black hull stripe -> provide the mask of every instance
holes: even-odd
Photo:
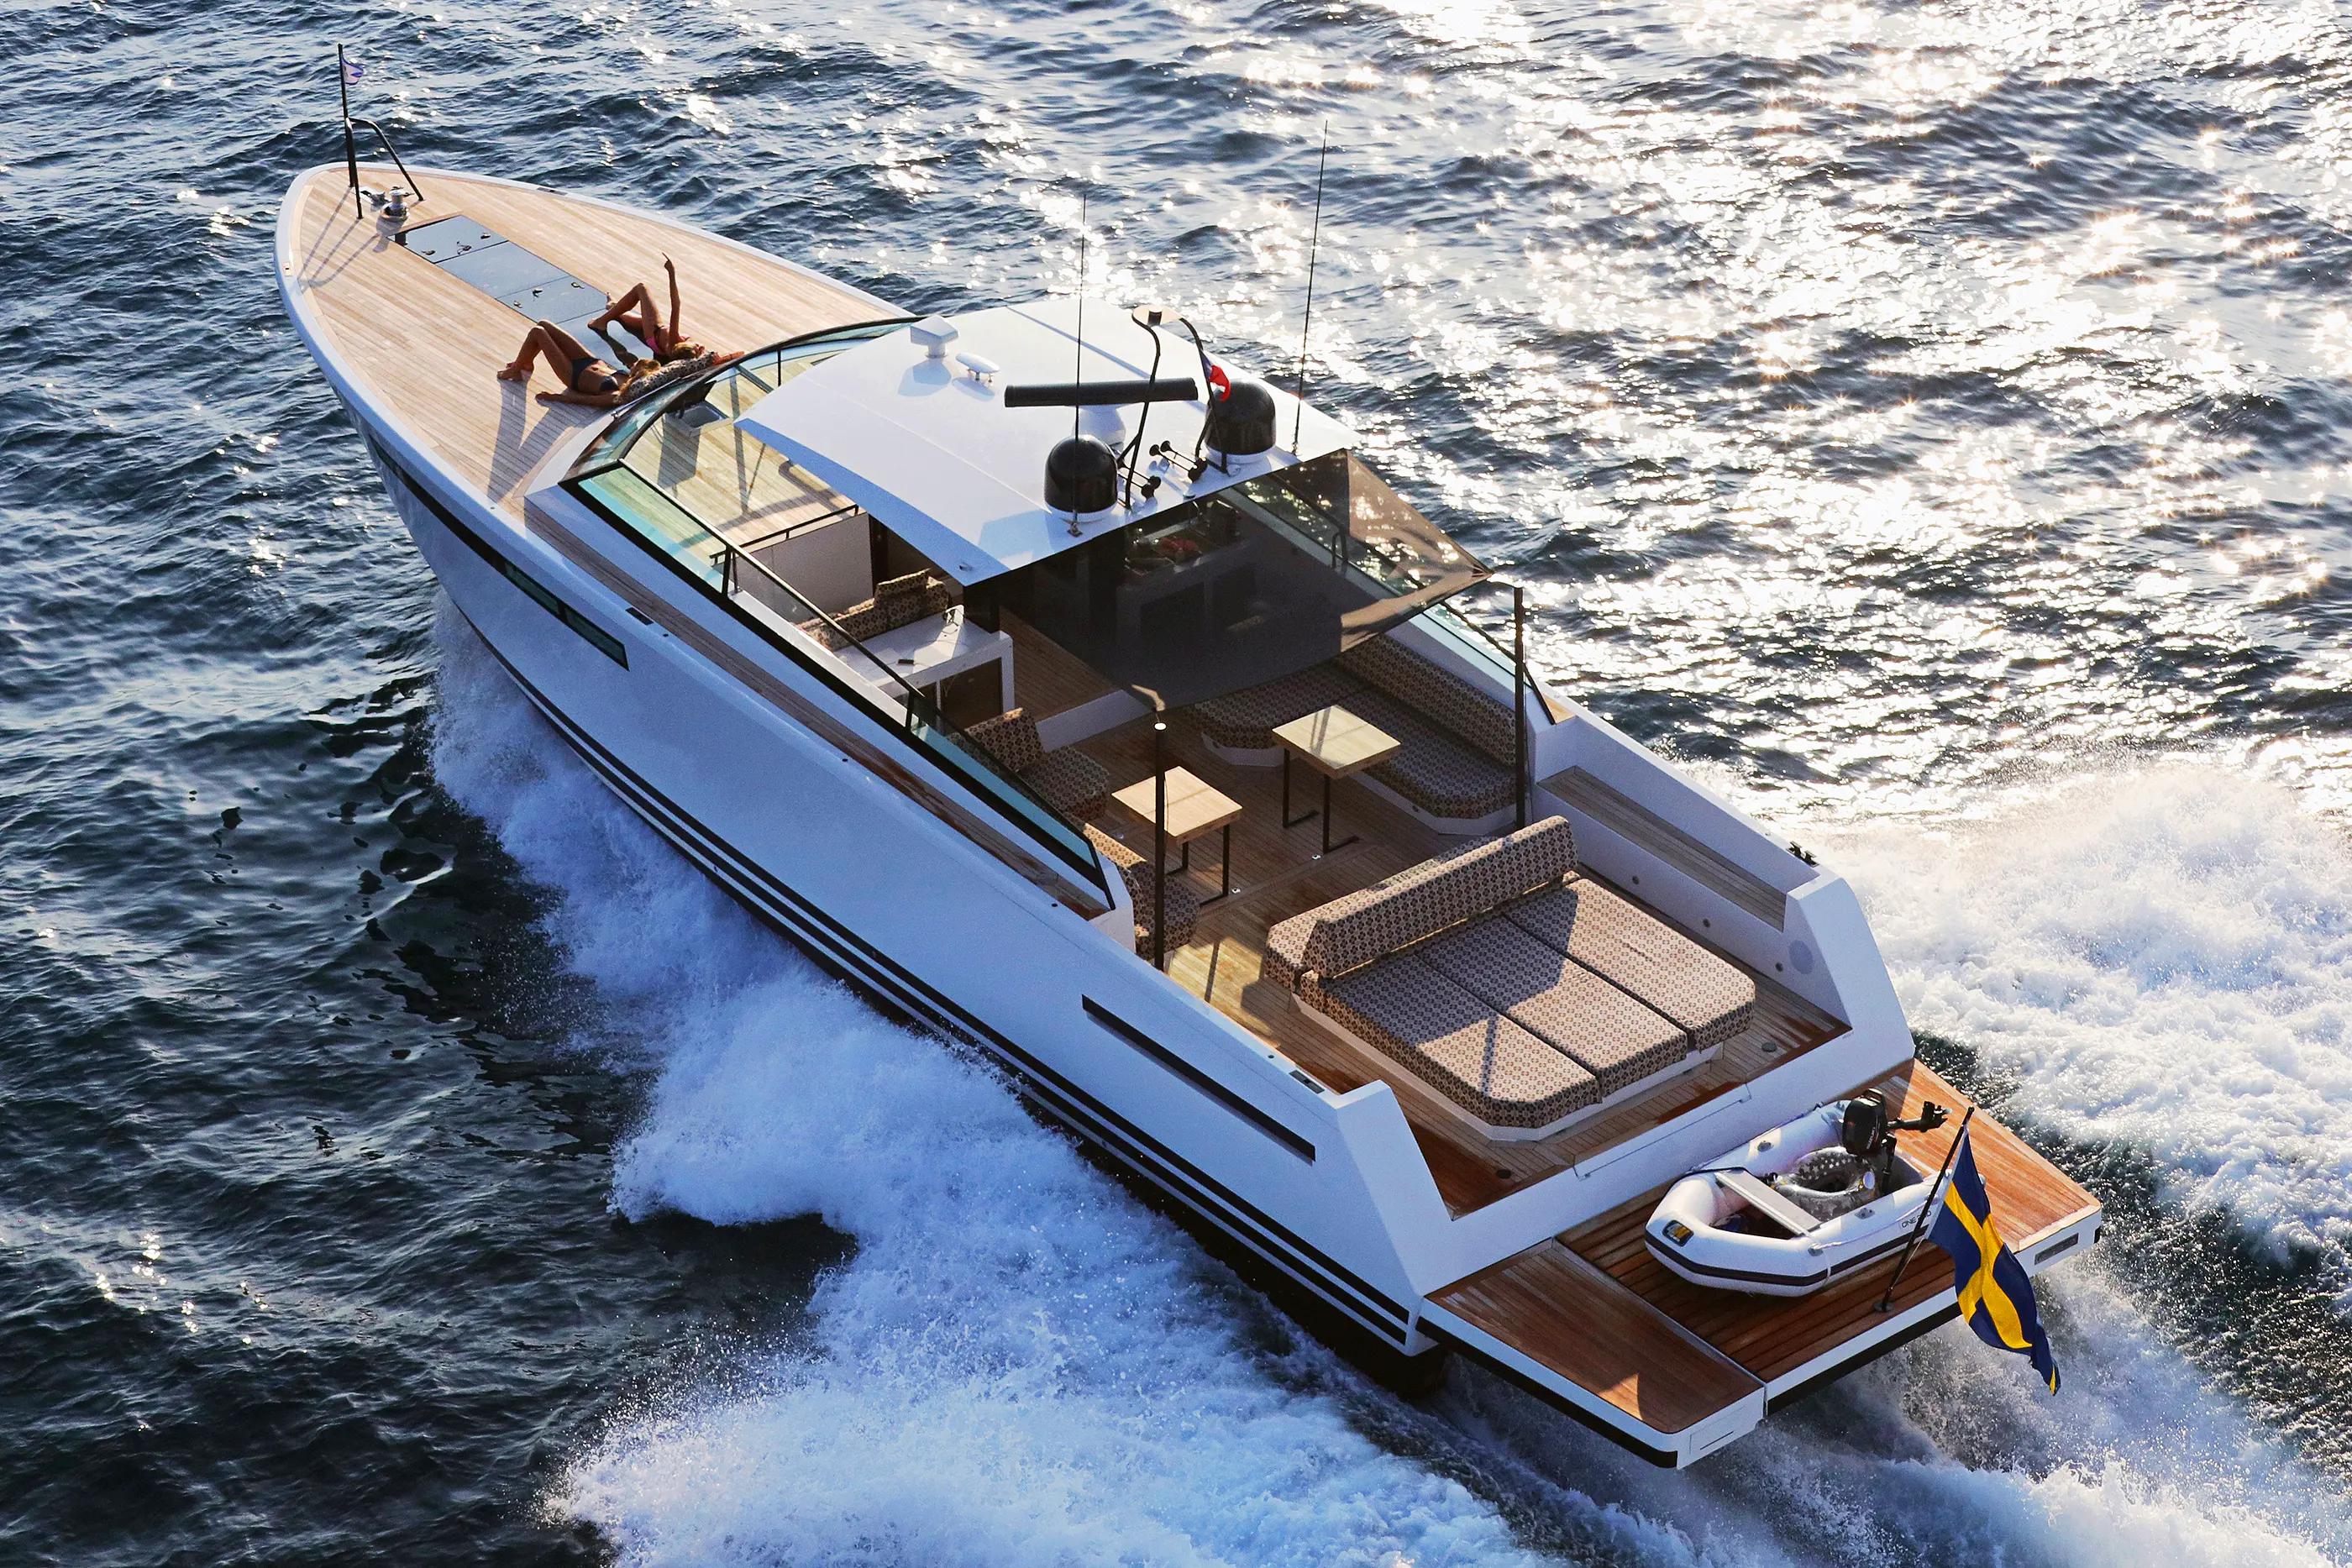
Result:
[[[1401,1343],[1412,1313],[989,1026],[798,894],[663,795],[565,716],[484,638],[484,643],[532,703],[601,778],[684,853],[731,889],[737,881],[753,882],[773,894],[772,901],[746,887],[738,894],[797,942],[831,956],[835,967],[939,1031],[987,1047],[1007,1061],[1074,1129],[1103,1145],[1220,1223],[1359,1316],[1368,1308],[1397,1326],[1366,1325]],[[1141,1157],[1147,1150],[1167,1170],[1151,1170]],[[699,845],[680,836],[689,831]]]
[[[1829,1384],[1940,1327],[1958,1319],[1959,1313],[1957,1302],[1949,1303],[1908,1328],[1872,1344],[1779,1394],[1768,1396],[1767,1414],[1777,1412],[1811,1395]]]

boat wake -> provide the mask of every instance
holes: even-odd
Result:
[[[724,1226],[814,1213],[856,1247],[820,1283],[803,1330],[740,1346],[666,1386],[629,1394],[570,1465],[548,1508],[592,1524],[627,1562],[1502,1563],[1543,1558],[1647,1563],[1993,1561],[2262,1564],[2318,1563],[2352,1543],[2341,1499],[2200,1383],[2098,1267],[2071,1270],[2053,1292],[2068,1396],[2038,1402],[2015,1365],[1950,1335],[1904,1351],[1686,1475],[1657,1473],[1513,1390],[1465,1368],[1424,1408],[1375,1392],[1021,1108],[987,1069],[881,1018],[740,913],[620,807],[537,721],[468,632],[445,614],[436,773],[554,898],[548,926],[599,1001],[581,1042],[645,1083],[643,1112],[615,1158],[613,1205],[631,1220],[670,1210]],[[2032,1031],[1961,1004],[1962,981],[1936,979],[1933,930],[1897,925],[1888,937],[1918,1008],[1953,1008],[1996,1049]],[[2023,894],[2009,905],[2014,967],[2043,913]],[[1904,874],[1890,851],[1864,860],[1877,877]],[[2063,1119],[2068,1082],[2053,1080],[2048,1114]]]
[[[1915,1030],[1964,1044],[1989,1082],[2013,1091],[2006,1113],[2076,1145],[2120,1145],[2147,1156],[2166,1206],[2182,1213],[2221,1213],[2278,1266],[2319,1265],[2352,1305],[2352,841],[2291,786],[2213,762],[2182,761],[2078,772],[2057,785],[2027,781],[1974,820],[1938,831],[1909,823],[1858,827],[1823,842],[1862,894]]]

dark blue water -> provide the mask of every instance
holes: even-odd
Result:
[[[2046,1288],[2066,1395],[1946,1333],[1894,1356],[1688,1475],[1655,1474],[1475,1372],[1418,1406],[1365,1385],[953,1055],[877,1019],[711,893],[583,777],[448,616],[275,299],[268,226],[291,176],[333,156],[331,43],[312,9],[98,3],[0,10],[12,89],[0,140],[0,1562],[506,1562],[2301,1563],[2352,1554],[2352,315],[2351,44],[2326,5],[1890,4],[923,5],[369,5],[341,24],[406,156],[636,200],[819,266],[916,308],[989,304],[1069,286],[1083,193],[1111,293],[1180,305],[1262,364],[1295,354],[1316,144],[1332,136],[1310,375],[1405,489],[1529,591],[1537,656],[1559,685],[1807,842],[1861,887],[1928,1054],[2109,1198],[2111,1244]]]

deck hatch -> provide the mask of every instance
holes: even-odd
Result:
[[[599,289],[471,218],[457,214],[409,228],[400,237],[408,249],[531,320],[548,319],[587,343],[599,337],[626,358],[645,357],[645,349],[633,337],[620,331],[592,332],[587,324],[606,308],[609,298]]]

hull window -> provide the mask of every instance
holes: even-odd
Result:
[[[626,670],[628,664],[625,644],[492,548],[446,507],[419,486],[385,448],[370,435],[367,440],[383,471],[396,483],[400,489],[424,507],[457,538],[489,563],[519,589],[589,644]]]

